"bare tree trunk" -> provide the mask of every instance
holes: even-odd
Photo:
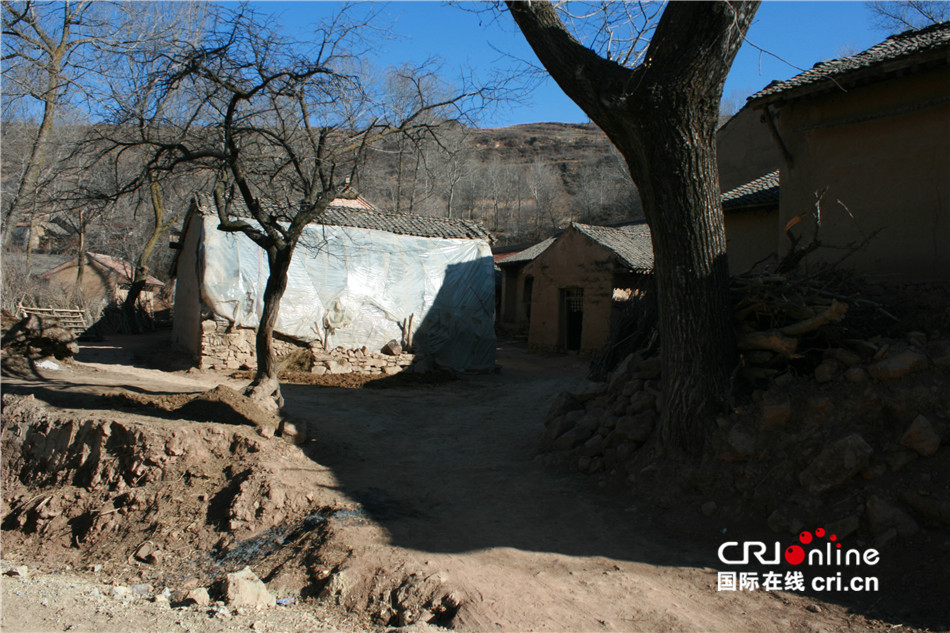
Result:
[[[86,228],[83,219],[83,211],[79,210],[79,217],[77,255],[77,273],[76,282],[77,290],[81,291],[82,284],[84,279],[85,269],[85,257],[86,251],[85,238]]]
[[[277,361],[273,346],[273,335],[279,311],[280,303],[287,286],[288,275],[293,249],[272,247],[267,249],[269,273],[264,293],[262,314],[255,341],[257,367],[254,379],[245,391],[245,395],[261,403],[275,403],[279,410],[284,404],[279,384]]]
[[[42,42],[40,46],[48,56],[43,62],[42,67],[46,75],[46,90],[42,93],[43,109],[43,116],[27,162],[27,166],[10,206],[4,217],[4,232],[2,238],[2,249],[6,250],[9,246],[12,234],[26,204],[27,198],[34,195],[45,159],[46,150],[52,133],[63,84],[63,64],[71,45],[70,39],[71,27],[74,23],[75,14],[71,14],[68,3],[64,8],[62,27],[58,43],[36,26],[36,34]],[[18,37],[22,35],[12,29],[9,33],[5,28],[4,35],[8,37]],[[80,13],[85,9],[79,8]]]
[[[18,184],[16,193],[4,218],[4,229],[2,241],[2,249],[6,251],[9,246],[14,230],[27,203],[28,197],[34,195],[39,180],[39,176],[45,160],[46,151],[53,128],[56,109],[56,96],[59,90],[58,75],[55,80],[51,78],[47,93],[50,97],[45,100],[43,117],[30,151],[26,169]]]
[[[148,272],[147,263],[162,237],[171,226],[173,222],[164,220],[165,210],[160,187],[153,174],[149,173],[150,193],[154,219],[154,226],[152,232],[137,259],[130,287],[122,307],[122,317],[126,330],[131,333],[140,333],[142,329],[136,304],[140,295],[146,284]]]
[[[401,140],[400,142],[398,157],[396,177],[397,177],[395,199],[395,213],[402,213],[401,205],[403,178],[404,149]]]
[[[729,278],[724,227],[720,204],[716,160],[710,136],[714,134],[714,126],[708,125],[703,116],[687,116],[678,121],[668,120],[644,127],[639,147],[650,155],[645,162],[631,165],[631,171],[640,187],[644,210],[650,225],[654,250],[654,271],[659,295],[659,328],[661,333],[664,392],[659,438],[660,446],[695,454],[701,450],[705,433],[704,424],[725,406],[731,372],[736,362],[735,339],[728,288]]]
[[[26,254],[25,265],[27,278],[29,278],[31,274],[31,262],[33,249],[32,247],[34,232],[36,228],[35,223],[35,204],[32,215],[31,213],[30,220],[29,231],[26,243]]]
[[[660,450],[696,454],[703,446],[707,425],[728,394],[729,378],[737,356],[729,303],[727,259],[715,153],[714,134],[723,83],[759,3],[669,3],[655,31],[643,65],[628,69],[589,50],[568,33],[550,2],[526,2],[508,2],[509,11],[544,66],[561,87],[607,135],[623,155],[639,191],[652,236],[658,295],[664,388],[658,433]]]

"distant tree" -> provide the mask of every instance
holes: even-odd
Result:
[[[466,144],[468,137],[468,129],[462,126],[448,126],[439,135],[437,141],[438,150],[435,157],[429,163],[434,165],[435,172],[434,176],[437,182],[441,184],[441,193],[445,208],[445,217],[457,217],[458,200],[460,185],[471,169],[471,163],[467,150]]]
[[[22,162],[23,167],[13,188],[14,194],[4,203],[2,249],[9,247],[13,230],[24,211],[32,205],[31,198],[39,192],[42,172],[49,164],[55,142],[54,129],[67,110],[81,108],[97,78],[107,74],[119,58],[130,50],[147,42],[163,39],[170,24],[157,19],[142,19],[159,5],[148,3],[94,2],[88,0],[69,2],[15,2],[4,0],[2,4],[3,34],[3,115],[5,124],[9,124],[15,111],[27,120],[40,120],[32,129],[32,138]]]
[[[198,37],[203,28],[206,16],[203,5],[179,4],[167,5],[164,21],[179,24],[176,33],[180,39],[169,42],[147,39],[126,51],[107,77],[103,77],[93,88],[98,115],[112,123],[108,126],[92,126],[77,155],[84,170],[105,170],[109,176],[79,190],[79,197],[93,203],[110,204],[117,219],[101,229],[106,235],[114,227],[125,239],[108,247],[111,254],[118,250],[132,266],[130,286],[122,305],[122,330],[129,332],[140,332],[143,326],[137,304],[149,276],[149,263],[166,233],[181,217],[195,191],[207,186],[208,176],[199,170],[165,172],[149,162],[149,153],[145,148],[153,141],[174,142],[178,128],[166,126],[168,121],[187,117],[192,107],[186,96],[163,88],[163,74],[172,48],[176,45],[183,48]]]
[[[528,188],[536,209],[536,230],[539,235],[556,231],[561,228],[558,205],[559,199],[563,199],[566,194],[563,188],[563,184],[553,165],[544,161],[539,157],[535,157],[532,163],[528,166],[526,180]]]
[[[945,0],[876,0],[864,3],[872,14],[872,18],[877,28],[889,34],[893,34],[912,29],[919,29],[934,24],[950,20],[950,3]]]
[[[618,51],[610,45],[617,39],[609,34],[600,37],[602,55],[581,43],[567,28],[549,1],[506,1],[510,13],[545,68],[565,92],[604,131],[624,157],[640,195],[652,235],[658,294],[664,388],[658,447],[671,452],[697,453],[703,445],[706,425],[724,405],[737,355],[728,288],[728,267],[714,143],[724,80],[759,4],[755,2],[668,2],[643,54],[636,52],[637,37],[628,51]],[[629,10],[633,3],[605,3],[602,11]]]

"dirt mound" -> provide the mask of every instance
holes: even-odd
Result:
[[[250,565],[272,593],[297,599],[320,596],[367,614],[382,624],[451,620],[461,603],[458,593],[401,558],[383,572],[378,557],[357,553],[361,544],[382,537],[365,508],[336,492],[338,485],[329,470],[313,462],[298,448],[283,441],[261,437],[245,425],[203,424],[136,416],[111,419],[53,408],[26,396],[5,394],[2,400],[2,479],[5,503],[2,519],[5,550],[28,560],[42,560],[49,568],[101,566],[114,580],[149,584],[156,593],[169,588],[173,600],[180,600],[195,587],[215,587],[223,575]],[[128,401],[176,412],[218,418],[223,404],[231,414],[250,417],[239,394],[221,386],[206,393],[157,396],[129,395]]]
[[[423,373],[401,372],[393,375],[353,373],[339,374],[328,374],[317,375],[308,371],[284,370],[278,373],[282,383],[306,385],[314,385],[350,389],[370,388],[377,389],[416,387],[425,388],[430,386],[443,384],[457,380],[459,377],[450,372],[427,372]],[[249,380],[253,378],[254,372],[241,370],[230,373],[230,377],[241,380]]]
[[[52,409],[28,397],[3,395],[3,481],[6,504],[2,522],[6,547],[55,565],[67,563],[76,567],[96,563],[115,565],[121,561],[136,561],[143,575],[160,586],[171,586],[190,578],[202,584],[223,570],[258,561],[275,540],[293,534],[297,542],[320,541],[324,535],[307,527],[306,517],[346,503],[331,492],[333,480],[289,443],[257,437],[250,428],[213,424],[201,425],[145,418],[113,420]]]
[[[270,430],[271,434],[279,427],[280,417],[265,410],[248,397],[225,385],[220,385],[200,394],[166,394],[158,395],[129,392],[123,393],[122,397],[133,405],[152,407],[175,414],[183,419],[200,422],[214,422],[237,425],[250,425],[260,429]]]

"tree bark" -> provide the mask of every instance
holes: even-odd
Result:
[[[283,248],[271,247],[266,250],[268,257],[269,273],[264,292],[262,314],[256,334],[255,344],[257,367],[254,379],[246,389],[245,394],[258,402],[265,403],[274,402],[279,410],[284,403],[280,389],[276,356],[273,345],[273,334],[279,312],[280,303],[287,286],[289,268],[291,263],[293,248],[287,247]]]
[[[589,115],[621,152],[638,189],[652,236],[658,297],[664,387],[658,436],[660,450],[696,454],[701,450],[707,423],[724,404],[737,355],[728,290],[728,265],[715,150],[715,129],[724,80],[759,3],[696,2],[668,4],[641,65],[630,69],[599,56],[569,35],[551,4],[535,0],[531,2],[507,2],[510,12],[543,65],[563,90]]]
[[[644,164],[630,164],[631,173],[639,184],[644,211],[650,225],[654,250],[654,269],[659,301],[659,326],[662,348],[661,364],[664,381],[661,423],[658,428],[660,446],[695,454],[702,449],[706,422],[724,408],[731,374],[737,358],[730,297],[726,244],[715,158],[710,139],[715,127],[702,125],[701,121],[660,121],[642,134],[649,158]]]

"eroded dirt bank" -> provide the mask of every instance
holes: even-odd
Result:
[[[191,630],[213,630],[223,622],[220,611],[175,605],[197,587],[214,589],[223,574],[249,565],[277,598],[292,599],[292,606],[230,616],[257,630],[311,630],[319,619],[279,620],[287,613],[332,615],[339,630],[354,630],[343,614],[350,613],[364,630],[428,623],[462,630],[537,631],[785,631],[889,630],[890,623],[866,618],[861,608],[791,592],[717,592],[715,563],[725,521],[692,508],[678,515],[543,460],[536,449],[553,397],[582,378],[587,366],[573,358],[541,357],[508,348],[500,354],[501,373],[448,382],[375,389],[344,389],[307,385],[286,385],[287,414],[312,437],[299,447],[270,436],[265,425],[216,423],[173,406],[148,406],[149,398],[167,405],[182,393],[201,393],[226,380],[211,374],[157,372],[134,367],[133,358],[102,354],[36,377],[4,380],[3,560],[31,566],[32,579],[54,570],[82,573],[84,582],[147,587],[141,612],[157,608],[144,601],[168,588],[171,606],[136,622],[137,630],[175,630],[183,620]],[[94,617],[99,606],[78,600],[73,612],[50,619],[57,605],[35,607],[36,631],[51,623],[76,629],[129,630],[125,612],[109,625]],[[4,605],[33,596],[24,585],[18,597],[5,587],[23,580],[5,578]],[[914,618],[893,622],[911,630]]]

